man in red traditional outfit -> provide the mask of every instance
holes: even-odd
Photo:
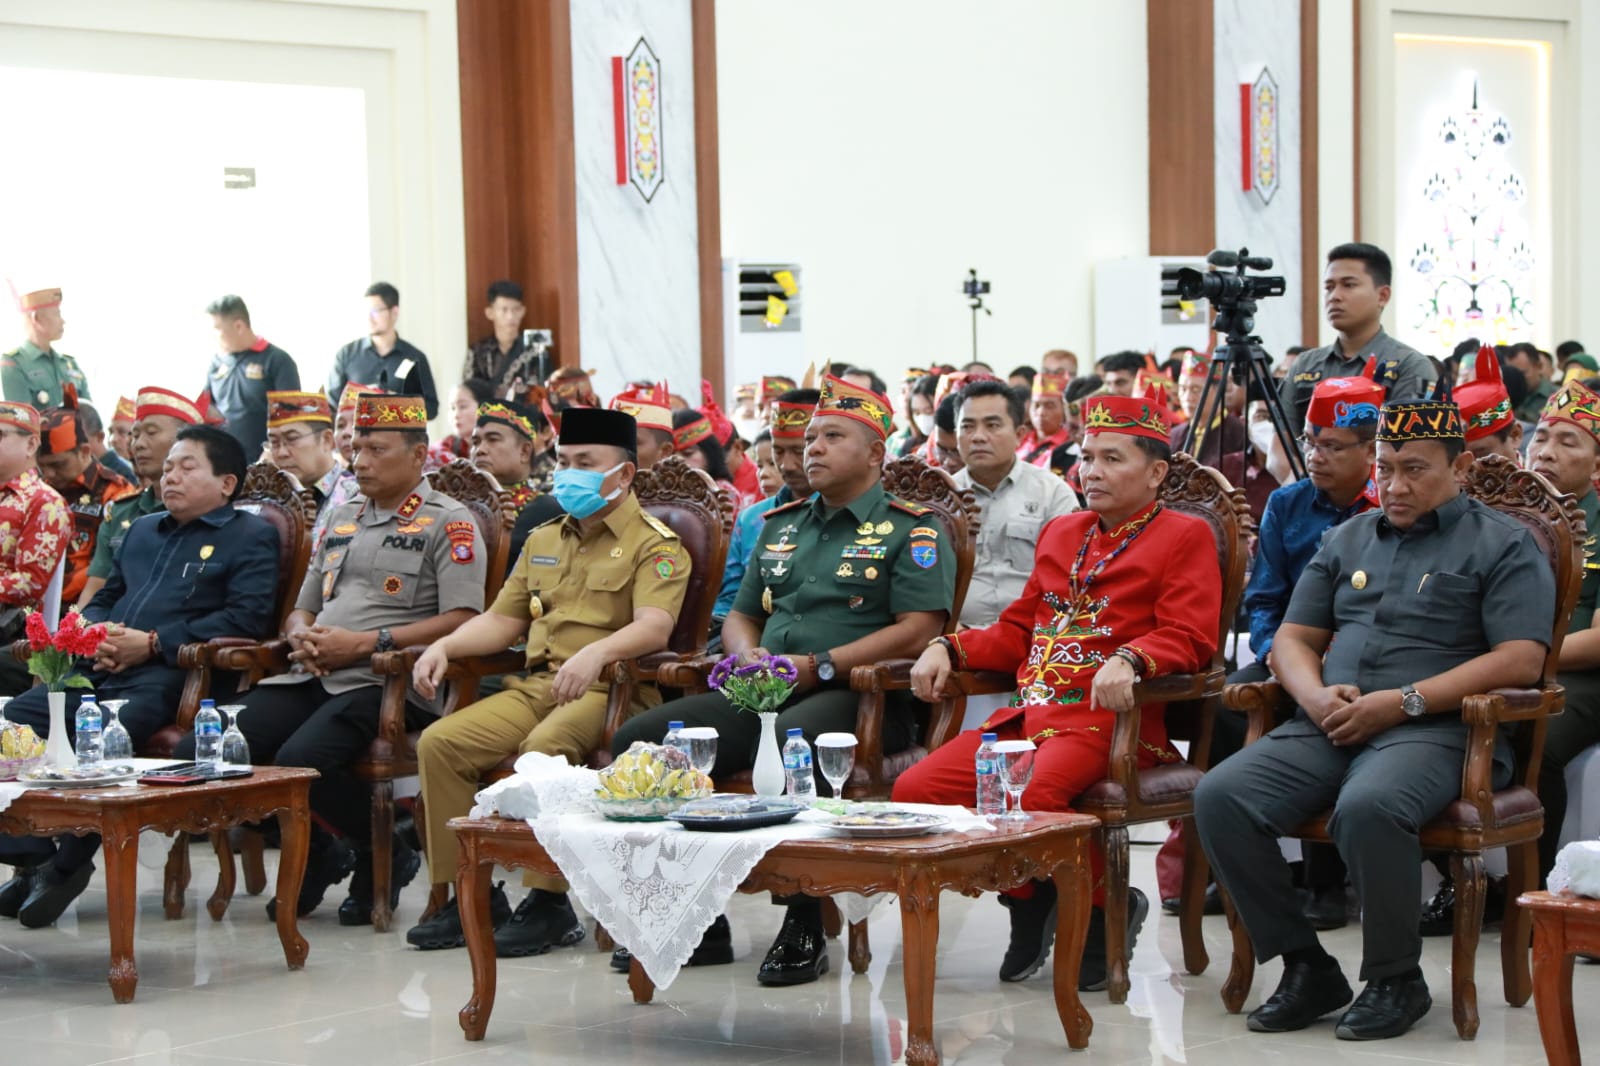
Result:
[[[895,782],[895,802],[972,803],[975,754],[985,731],[1006,739],[1032,738],[1040,747],[1022,807],[1036,811],[1068,811],[1075,796],[1108,775],[1113,716],[1133,708],[1133,686],[1140,680],[1200,669],[1213,654],[1222,590],[1212,533],[1201,520],[1164,509],[1157,499],[1171,456],[1165,415],[1146,400],[1098,395],[1085,401],[1085,437],[1080,470],[1088,509],[1056,518],[1040,533],[1033,572],[1020,596],[992,626],[936,639],[923,653],[910,676],[916,696],[930,701],[942,695],[952,669],[1014,671],[1018,690],[1010,706],[931,753]],[[1021,981],[1043,966],[1053,941],[1056,895],[1052,881],[1040,880],[1004,894],[1001,902],[1011,910],[1011,940],[999,972],[1002,981]],[[1096,855],[1096,889],[1079,988],[1094,991],[1107,983],[1102,883]],[[1142,715],[1138,758],[1143,767],[1178,758],[1167,742],[1163,708],[1150,705]],[[1149,906],[1140,890],[1130,889],[1128,951]]]
[[[1522,466],[1523,425],[1516,418],[1509,393],[1504,383],[1499,358],[1494,348],[1486,345],[1478,351],[1473,380],[1456,388],[1454,394],[1461,413],[1467,450],[1476,458],[1492,454],[1502,456]]]
[[[1034,377],[1031,393],[1030,412],[1033,428],[1023,435],[1016,454],[1024,462],[1037,467],[1061,473],[1060,463],[1065,452],[1072,442],[1066,425],[1066,392],[1069,381],[1065,376],[1042,371]]]

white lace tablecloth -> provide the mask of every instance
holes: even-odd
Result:
[[[0,782],[0,812],[6,810],[14,799],[26,791],[25,787],[15,782]]]
[[[570,812],[542,814],[527,821],[541,845],[559,867],[581,905],[636,957],[657,988],[667,988],[750,871],[770,849],[787,840],[839,836],[821,823],[828,815],[810,810],[785,825],[734,832],[693,832],[673,822],[629,823],[608,821],[597,813]],[[951,819],[953,830],[988,831],[992,825],[961,807],[901,804],[902,808],[941,814]],[[841,894],[833,897],[846,921],[862,921],[884,897]]]

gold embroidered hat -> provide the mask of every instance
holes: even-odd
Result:
[[[1600,443],[1600,394],[1576,381],[1563,386],[1550,396],[1541,415],[1541,421],[1564,421],[1582,428]]]
[[[671,433],[673,429],[670,393],[665,382],[650,386],[633,386],[613,397],[609,405],[610,409],[624,412],[633,416],[639,427],[651,428]]]
[[[333,412],[325,394],[321,391],[313,392],[294,390],[269,390],[267,394],[268,412],[266,425],[269,429],[295,423],[325,423],[330,429],[334,421]]]
[[[202,393],[200,400],[192,401],[174,391],[156,386],[148,386],[138,390],[135,412],[136,419],[141,420],[148,415],[166,415],[190,425],[206,424],[209,407],[209,393]]]
[[[0,425],[10,426],[34,434],[40,433],[41,423],[39,412],[29,404],[12,401],[0,401]]]
[[[137,418],[135,401],[127,397],[119,397],[111,419],[111,423],[122,422],[133,422]]]
[[[507,401],[494,401],[480,404],[477,410],[476,425],[480,427],[491,423],[503,425],[531,441],[535,439],[536,433],[531,419],[522,405]]]
[[[1166,444],[1170,443],[1170,426],[1164,410],[1147,399],[1106,394],[1089,397],[1084,402],[1084,420],[1085,434],[1116,433],[1145,437]]]
[[[814,417],[836,415],[853,419],[872,428],[880,439],[886,439],[892,428],[892,406],[886,398],[871,390],[859,387],[832,375],[824,375],[819,398]]]
[[[355,425],[358,430],[413,430],[426,431],[427,425],[426,407],[422,397],[411,395],[363,395],[357,400]]]

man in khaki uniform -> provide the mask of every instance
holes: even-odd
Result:
[[[563,414],[553,493],[568,513],[534,529],[491,609],[433,644],[417,662],[413,679],[418,691],[431,696],[451,659],[500,652],[526,637],[527,674],[507,676],[506,689],[439,720],[424,732],[418,746],[422,797],[426,811],[429,871],[434,884],[454,881],[458,850],[447,820],[468,814],[484,773],[513,753],[540,752],[581,764],[601,741],[608,687],[599,677],[605,665],[666,648],[687,586],[691,562],[675,532],[642,509],[630,490],[636,468],[636,421],[625,412],[573,407]],[[532,890],[513,915],[499,888],[491,902],[497,955],[529,956],[581,940],[584,934],[559,880],[529,875],[524,884]],[[461,946],[465,942],[455,900],[408,932],[407,941],[423,950]],[[640,687],[636,710],[660,703],[659,693]]]

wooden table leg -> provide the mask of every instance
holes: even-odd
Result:
[[[496,996],[497,964],[490,918],[490,884],[493,867],[479,858],[477,837],[468,834],[458,834],[459,857],[456,885],[457,903],[469,957],[473,983],[472,995],[457,1017],[467,1040],[476,1041],[483,1039]]]
[[[302,969],[308,952],[308,944],[298,931],[297,920],[298,895],[302,885],[308,853],[310,836],[309,780],[300,780],[291,783],[291,802],[278,816],[281,841],[276,893],[276,925],[288,968],[294,970]]]
[[[628,975],[628,983],[635,1002],[641,1004],[647,1004],[653,1001],[654,984],[637,957],[631,957]]]
[[[848,924],[848,957],[852,970],[856,974],[866,974],[871,962],[870,938],[866,919]]]
[[[1551,1066],[1577,1066],[1580,1060],[1572,998],[1572,980],[1575,958],[1563,945],[1565,920],[1559,916],[1537,911],[1534,916],[1532,960],[1533,994],[1545,1054]]]
[[[940,1055],[932,1033],[936,956],[939,927],[939,893],[925,867],[902,870],[898,891],[902,923],[904,980],[907,1005],[908,1040],[905,1056],[907,1066],[938,1066]]]
[[[1053,878],[1058,893],[1056,939],[1053,974],[1054,993],[1059,1017],[1071,1049],[1086,1049],[1093,1026],[1092,1017],[1079,998],[1078,987],[1081,959],[1087,939],[1093,889],[1085,835],[1074,836],[1074,855],[1072,861],[1055,867]]]
[[[116,1003],[129,1003],[134,999],[138,978],[133,948],[136,917],[138,827],[118,812],[108,819],[103,829],[102,853],[106,871],[110,957],[109,982]]]
[[[189,858],[189,834],[180,831],[176,833],[165,865],[163,887],[164,914],[167,920],[177,920],[183,917],[185,906],[185,893],[191,877]]]
[[[236,871],[229,830],[217,829],[209,834],[219,866],[218,881],[213,893],[207,902],[206,909],[214,921],[221,921],[236,889]]]

